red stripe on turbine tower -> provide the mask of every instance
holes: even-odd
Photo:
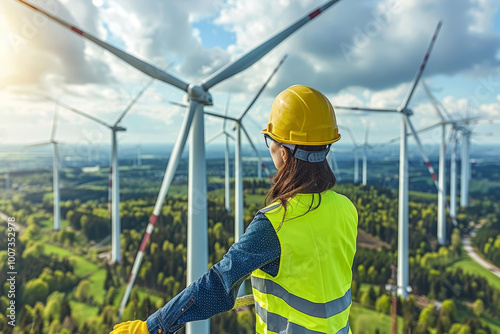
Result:
[[[309,18],[312,19],[319,15],[321,13],[321,9],[318,9],[316,10],[310,14],[309,13]]]

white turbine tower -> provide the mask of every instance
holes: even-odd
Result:
[[[59,176],[60,162],[58,148],[58,142],[55,140],[58,120],[58,109],[56,104],[55,112],[54,113],[52,129],[50,139],[49,141],[33,144],[27,147],[36,147],[41,146],[52,145],[53,149],[53,220],[53,230],[58,232],[61,228],[61,223],[60,200],[60,187]]]
[[[453,135],[451,142],[450,170],[450,203],[449,214],[452,218],[456,220],[456,214],[457,192],[457,178],[456,157],[457,143],[458,139],[456,130],[455,132],[454,130]]]
[[[369,148],[368,142],[368,138],[370,125],[369,123],[366,125],[364,142],[358,146],[359,149],[362,153],[363,162],[362,165],[362,185],[365,186],[367,185],[367,148]]]
[[[469,190],[470,174],[470,140],[472,132],[468,123],[466,123],[462,132],[461,149],[461,178],[460,185],[461,183],[460,191],[461,189],[460,198],[460,207],[467,207],[469,204]]]
[[[209,92],[210,88],[250,67],[294,32],[340,0],[331,0],[313,11],[236,60],[228,64],[197,84],[189,84],[133,56],[106,43],[60,19],[22,0],[15,0],[28,6],[109,51],[147,75],[174,86],[186,92],[189,97],[189,109],[186,113],[177,139],[170,157],[154,210],[147,228],[129,279],[128,285],[120,307],[120,318],[127,302],[149,239],[178,165],[189,131],[191,132],[189,156],[188,213],[188,225],[187,284],[189,284],[206,272],[208,268],[208,237],[207,233],[206,170],[204,132],[204,106],[212,105],[212,98]],[[187,334],[201,334],[209,332],[209,321],[205,320],[187,324]]]
[[[339,126],[339,128],[346,130],[350,137],[354,147],[353,151],[354,157],[354,177],[353,181],[356,185],[359,181],[359,152],[361,152],[363,161],[362,168],[362,183],[365,187],[367,184],[367,149],[371,147],[368,143],[368,139],[369,131],[370,124],[366,124],[364,142],[358,145],[355,137],[350,128],[346,126]],[[342,106],[337,108],[343,108]]]
[[[408,297],[409,281],[409,255],[408,246],[409,242],[408,221],[408,165],[407,142],[407,127],[409,127],[420,149],[422,147],[418,135],[411,122],[410,117],[413,113],[408,107],[409,103],[427,63],[429,56],[441,27],[442,22],[439,22],[434,33],[433,37],[422,62],[408,91],[400,107],[396,109],[380,109],[360,107],[333,107],[335,108],[353,110],[380,112],[391,112],[400,113],[402,116],[400,140],[400,169],[399,174],[398,229],[398,276],[397,283],[399,295],[406,299]],[[428,168],[432,170],[432,167],[422,149],[421,151],[424,155],[424,159]]]
[[[118,144],[117,139],[117,132],[127,131],[126,129],[119,124],[127,113],[150,85],[154,80],[150,80],[141,90],[137,95],[127,106],[118,117],[115,122],[110,124],[98,118],[74,108],[59,101],[55,102],[62,107],[82,116],[87,118],[104,126],[111,130],[111,160],[109,184],[111,188],[111,218],[112,222],[111,241],[112,248],[111,257],[111,263],[116,264],[121,262],[120,237],[121,231],[120,208],[120,197],[119,174]]]
[[[224,117],[222,126],[221,130],[209,139],[207,140],[207,144],[212,142],[214,140],[223,135],[225,136],[225,179],[225,204],[226,210],[229,214],[231,211],[231,196],[230,173],[230,168],[229,145],[229,139],[235,139],[226,129],[227,118]],[[230,97],[228,96],[226,103],[225,116],[227,116],[229,107]]]

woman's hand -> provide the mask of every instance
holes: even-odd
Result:
[[[109,333],[111,334],[150,334],[148,330],[147,325],[145,321],[137,320],[133,321],[129,321],[118,324],[113,327],[113,331]]]

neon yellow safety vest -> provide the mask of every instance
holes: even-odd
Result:
[[[278,204],[271,205],[261,210],[274,226],[280,243],[281,253],[278,273],[275,278],[259,269],[252,273],[251,279],[257,317],[256,322],[256,331],[261,334],[270,333],[289,334],[350,333],[348,320],[351,304],[352,263],[356,250],[357,224],[357,211],[349,199],[331,190],[321,193],[321,201],[319,207],[308,212],[313,199],[313,194],[298,194],[288,201],[285,221],[282,223],[284,209]],[[316,207],[320,197],[315,193],[312,208]]]

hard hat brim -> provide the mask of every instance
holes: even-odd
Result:
[[[290,140],[276,136],[276,135],[266,129],[262,129],[261,133],[267,135],[277,142],[285,144],[304,145],[311,146],[315,146],[328,145],[336,142],[341,139],[341,135],[337,132],[337,136],[331,140],[316,142],[312,142],[308,141],[308,142],[294,140]]]

